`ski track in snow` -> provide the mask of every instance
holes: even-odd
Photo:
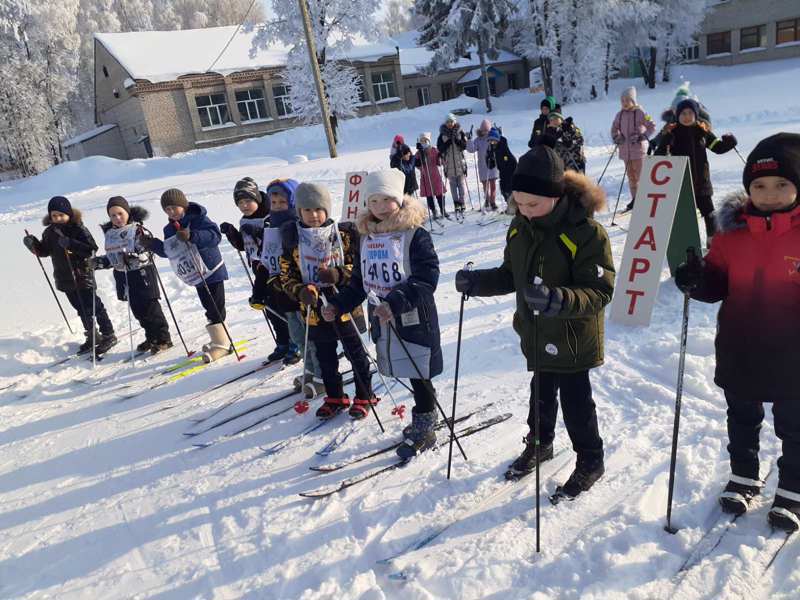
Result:
[[[235,179],[252,174],[261,185],[286,175],[327,184],[338,205],[348,170],[384,168],[391,134],[433,130],[447,111],[466,103],[460,100],[343,124],[341,158],[327,159],[313,127],[216,150],[138,165],[140,178],[116,166],[76,180],[76,170],[93,162],[74,163],[32,180],[0,188],[2,248],[11,259],[0,329],[0,449],[0,598],[96,598],[445,599],[510,598],[609,599],[794,598],[799,585],[797,540],[792,540],[762,579],[764,549],[775,545],[765,519],[777,477],[772,476],[760,506],[736,522],[711,555],[692,568],[675,588],[675,573],[719,515],[716,498],[728,475],[724,399],[713,383],[716,307],[692,302],[673,521],[681,530],[673,536],[663,532],[678,357],[681,297],[664,272],[651,327],[643,330],[606,324],[606,364],[591,373],[606,452],[606,474],[586,496],[553,507],[546,498],[568,475],[574,459],[571,450],[544,469],[541,510],[542,554],[535,555],[534,482],[532,476],[504,494],[503,471],[522,448],[530,380],[512,326],[514,296],[470,299],[466,301],[459,386],[459,414],[495,403],[463,426],[503,412],[514,412],[513,419],[463,441],[469,463],[454,448],[452,480],[446,481],[447,447],[425,454],[406,466],[316,502],[297,495],[393,462],[393,452],[330,474],[313,473],[308,466],[338,462],[396,441],[404,424],[392,415],[388,394],[377,408],[388,432],[382,437],[372,416],[357,424],[348,439],[327,458],[314,454],[350,425],[345,414],[269,456],[262,451],[313,424],[318,398],[302,416],[291,409],[241,434],[228,434],[292,405],[300,396],[288,398],[198,436],[184,436],[287,392],[300,367],[263,371],[212,392],[202,392],[259,364],[273,347],[261,316],[246,308],[249,286],[235,251],[224,240],[221,247],[231,276],[226,289],[230,328],[235,339],[251,338],[240,366],[230,357],[177,382],[148,389],[166,376],[149,377],[186,356],[173,327],[174,350],[135,364],[121,363],[129,354],[126,306],[115,299],[110,271],[98,274],[102,296],[121,340],[93,373],[90,362],[79,357],[55,368],[46,367],[76,349],[79,336],[67,333],[37,267],[19,242],[24,227],[38,233],[47,196],[67,191],[99,241],[107,195],[120,193],[151,211],[148,227],[159,235],[163,219],[157,197],[165,187],[180,186],[218,222],[238,220],[230,194]],[[761,137],[782,129],[798,129],[800,108],[789,86],[776,86],[774,78],[798,79],[800,59],[733,68],[689,67],[678,69],[713,112],[716,133],[735,132],[744,155]],[[480,227],[487,217],[468,211],[465,224],[448,221],[435,241],[442,266],[437,294],[446,372],[434,380],[444,409],[450,411],[460,295],[453,288],[454,273],[471,259],[481,269],[501,263],[508,218]],[[590,175],[599,176],[611,149],[605,137],[624,81],[614,81],[608,100],[575,106],[571,113],[586,135]],[[524,151],[538,98],[512,93],[497,100],[496,119],[518,155]],[[197,349],[205,336],[194,290],[178,284],[163,260],[159,268],[190,348]],[[607,228],[618,265],[626,234],[610,223],[623,169],[614,159],[602,183],[609,197],[609,210],[596,216]],[[710,157],[717,201],[741,185],[741,161],[733,153]],[[386,564],[377,564],[496,493],[498,499],[453,525],[428,545]],[[640,90],[640,100],[656,119],[675,88],[664,84],[655,90]],[[769,410],[762,437],[762,473],[778,452]],[[313,160],[289,166],[280,156],[301,151]],[[409,413],[414,400],[397,385],[392,392]],[[467,99],[477,114],[462,118],[466,128],[481,121],[480,104]],[[234,397],[236,401],[202,424],[188,420],[203,418]],[[481,201],[468,156],[472,202]],[[559,422],[556,446],[568,445],[567,433]],[[388,576],[402,570],[409,580],[399,583]],[[191,444],[214,441],[202,450]]]

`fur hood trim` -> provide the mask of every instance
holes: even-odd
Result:
[[[413,230],[421,226],[424,222],[427,216],[426,210],[419,201],[407,195],[404,198],[403,205],[399,211],[384,221],[377,221],[370,211],[363,215],[359,219],[357,225],[359,233],[363,235],[389,233],[389,232]]]
[[[446,123],[442,123],[439,130],[440,135],[446,135],[452,137],[461,131],[461,127],[459,123],[456,123],[452,129],[447,127]]]
[[[596,212],[606,208],[606,195],[603,189],[598,186],[594,181],[584,174],[571,170],[567,170],[564,175],[565,179],[565,196],[574,202],[577,201],[586,211],[590,217]]]
[[[728,232],[744,228],[747,226],[743,218],[742,218],[749,203],[749,195],[743,190],[739,190],[731,193],[725,197],[722,204],[716,211],[714,215],[719,233]]]
[[[144,207],[138,206],[131,206],[129,216],[129,224],[134,223],[142,224],[149,216],[149,212]],[[104,233],[111,229],[112,225],[111,221],[108,221],[100,225],[101,229]]]
[[[79,209],[73,207],[72,212],[73,214],[66,226],[72,225],[83,226],[82,213]],[[42,218],[42,224],[45,226],[53,225],[52,224],[49,213]]]

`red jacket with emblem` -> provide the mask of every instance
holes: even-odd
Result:
[[[767,402],[800,399],[800,385],[797,378],[797,370],[800,365],[800,223],[800,206],[788,211],[762,215],[753,208],[748,196],[742,192],[728,197],[716,214],[719,231],[714,237],[710,251],[706,257],[702,284],[691,294],[694,299],[710,303],[722,301],[718,316],[715,383],[721,387]]]

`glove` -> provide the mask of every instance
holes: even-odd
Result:
[[[71,244],[71,239],[68,237],[63,235],[58,238],[58,243],[61,248],[65,249],[65,250],[70,248]]]
[[[177,231],[176,236],[181,240],[186,242],[190,241],[191,233],[190,229],[186,228],[187,229],[182,229]]]
[[[563,306],[563,294],[559,288],[550,288],[543,284],[536,284],[532,283],[527,285],[524,291],[524,297],[526,302],[531,310],[544,316],[551,317],[559,314]]]
[[[318,277],[321,283],[336,285],[340,279],[339,272],[338,268],[334,267],[332,268],[321,268],[318,272]]]
[[[625,138],[624,136],[620,134],[613,138],[614,143],[617,145],[621,145],[625,142]]]
[[[674,278],[676,286],[684,293],[689,294],[697,288],[703,281],[705,262],[702,258],[695,255],[694,256],[678,266],[676,269]]]
[[[423,147],[421,143],[417,143],[416,145],[416,149],[421,152],[423,151]]]
[[[144,235],[140,238],[139,243],[144,249],[148,251],[152,251],[155,246],[155,238],[148,235]]]
[[[29,234],[23,237],[23,242],[27,249],[33,254],[38,255],[37,250],[38,245],[39,247],[39,240],[34,236]]]
[[[455,285],[457,291],[468,296],[471,295],[476,282],[475,272],[463,269],[456,272]]]
[[[445,143],[449,141],[449,136],[445,135],[441,135],[441,141]]]
[[[331,322],[335,320],[338,315],[338,309],[333,304],[329,304],[322,308],[321,312],[323,319],[327,322]]]
[[[249,305],[252,309],[257,311],[261,311],[265,310],[266,306],[265,302],[261,299],[254,296],[251,296],[248,300]]]
[[[573,140],[567,137],[563,137],[565,138],[562,138],[562,144],[565,148],[569,148],[573,146]]]
[[[319,298],[319,293],[315,286],[308,284],[299,291],[298,298],[303,304],[307,306],[316,306]]]
[[[573,124],[573,117],[569,116],[571,117],[567,117],[564,121],[564,126],[567,128],[571,128]]]
[[[93,270],[97,270],[106,268],[106,259],[103,257],[99,257],[95,256],[90,259],[90,265]]]
[[[738,145],[738,141],[736,137],[732,134],[731,133],[727,133],[723,135],[722,136],[722,140],[732,145],[732,147],[736,147]]]
[[[249,223],[245,223],[240,226],[240,232],[254,238],[258,237],[263,231],[263,226],[257,224]]]
[[[381,324],[385,324],[393,318],[393,315],[391,307],[387,302],[383,302],[374,308],[374,314],[379,320]]]
[[[224,235],[229,236],[236,231],[236,227],[232,224],[227,222],[220,223],[220,230]]]

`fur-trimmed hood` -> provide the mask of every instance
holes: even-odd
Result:
[[[461,125],[457,122],[452,129],[447,127],[446,123],[441,123],[439,131],[440,135],[446,135],[452,138],[456,136],[461,130]]]
[[[73,207],[72,212],[72,216],[69,221],[65,226],[74,225],[83,226],[82,213],[79,209]],[[45,227],[53,224],[50,219],[49,213],[42,218],[42,223]]]
[[[377,221],[370,211],[360,217],[357,224],[358,230],[361,235],[389,233],[390,232],[412,230],[422,225],[426,218],[427,214],[425,209],[419,201],[407,195],[404,198],[403,205],[399,211],[384,221]]]
[[[715,211],[714,215],[718,231],[721,233],[735,230],[745,228],[746,224],[742,217],[749,202],[749,195],[743,190],[730,193],[726,196],[721,206]]]
[[[592,217],[594,213],[606,207],[606,195],[604,190],[597,185],[594,181],[584,174],[571,170],[567,170],[564,175],[565,179],[565,196],[570,202],[570,217],[574,220],[579,220],[586,217]]]
[[[149,216],[149,212],[144,207],[138,206],[131,206],[129,214],[129,224],[134,223],[142,224]],[[101,224],[100,227],[103,232],[104,233],[111,229],[112,225],[111,220]]]

